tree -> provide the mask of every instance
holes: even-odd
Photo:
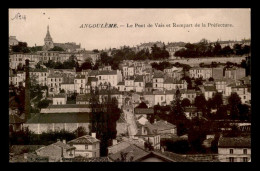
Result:
[[[187,131],[185,126],[187,119],[184,113],[184,109],[182,105],[181,104],[181,99],[180,101],[181,94],[178,88],[175,94],[175,100],[172,101],[171,108],[169,116],[169,122],[173,124],[176,124],[177,128],[177,133],[179,136],[185,134],[186,130]]]
[[[242,55],[243,53],[242,49],[242,45],[240,44],[234,44],[233,48],[236,55]]]
[[[147,103],[142,102],[135,108],[147,108],[149,107],[145,104]]]
[[[211,81],[214,81],[214,78],[211,77],[207,80]]]
[[[222,49],[220,44],[219,43],[218,41],[214,46],[213,51],[214,56],[218,56],[221,55],[221,51]]]
[[[60,93],[65,93],[65,91],[66,90],[62,89],[61,88]]]
[[[14,52],[18,52],[29,53],[30,51],[31,50],[27,47],[27,43],[25,42],[18,42],[18,45],[12,46],[12,51]]]
[[[48,100],[44,99],[44,100],[39,101],[37,106],[39,109],[46,108],[50,105],[48,104],[52,101]]]
[[[74,134],[77,136],[75,137],[80,137],[86,135],[87,135],[86,128],[81,126],[77,128],[74,132]]]
[[[197,110],[202,112],[204,116],[206,113],[206,100],[204,95],[203,94],[199,94],[201,95],[196,96],[194,103],[194,104],[197,108]]]
[[[231,118],[234,119],[238,119],[239,117],[239,111],[238,107],[241,103],[241,99],[238,95],[237,93],[231,93],[230,97],[228,99],[229,106],[230,110]]]
[[[92,60],[90,59],[86,59],[84,63],[82,63],[80,69],[81,67],[81,71],[82,70],[92,69]]]
[[[222,93],[219,93],[219,92],[215,94],[212,100],[213,100],[214,105],[215,103],[214,108],[215,106],[218,110],[223,103],[223,98]]]
[[[92,111],[91,120],[91,126],[90,128],[91,132],[96,132],[97,138],[101,141],[100,146],[100,152],[102,156],[106,156],[107,154],[107,148],[111,143],[112,139],[115,139],[117,134],[116,125],[117,120],[120,118],[121,111],[118,107],[118,103],[116,99],[111,97],[111,87],[109,84],[106,90],[107,93],[101,102],[100,100],[100,96],[98,87],[92,88],[90,90],[90,106]]]
[[[64,49],[60,47],[56,46],[53,47],[53,48],[48,51],[64,51]]]
[[[189,99],[188,98],[184,98],[181,103],[181,104],[183,107],[187,107],[191,105],[191,103]]]

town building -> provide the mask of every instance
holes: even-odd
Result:
[[[251,137],[220,137],[218,144],[218,151],[219,161],[222,162],[249,162],[251,159]]]
[[[100,157],[100,139],[99,141],[96,137],[96,133],[92,133],[92,135],[85,135],[81,137],[74,139],[68,142],[68,144],[73,145],[71,146],[75,147],[75,156],[83,156],[89,158]]]

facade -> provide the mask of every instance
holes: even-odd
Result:
[[[218,153],[219,161],[224,162],[249,162],[251,159],[251,137],[220,137],[218,144]]]
[[[54,96],[52,100],[53,100],[53,105],[65,105],[67,102],[67,96],[64,92],[63,94],[59,94],[55,95]]]
[[[30,72],[30,77],[31,81],[33,77],[34,78],[38,84],[42,86],[46,86],[48,85],[48,81],[47,79],[49,75],[49,73],[48,69],[42,68],[44,69],[30,69],[29,74]]]
[[[206,68],[198,67],[194,67],[189,70],[190,74],[190,77],[193,78],[198,78],[202,77],[203,79],[207,79],[211,77],[212,77],[212,68]]]
[[[38,157],[39,156],[44,157],[48,157],[48,161],[51,162],[61,162],[63,158],[74,158],[75,156],[75,147],[71,146],[67,144],[66,145],[66,141],[61,142],[59,139],[57,142],[50,145],[46,146],[40,148],[35,151]]]
[[[234,80],[238,80],[246,76],[246,72],[244,68],[229,68],[225,70],[225,78],[233,79]]]
[[[100,142],[97,138],[96,140],[96,134],[94,133],[92,133],[92,136],[88,135],[83,136],[75,139],[68,142],[68,144],[71,144],[74,148],[75,146],[75,156],[83,156],[89,158],[100,157]]]
[[[48,89],[49,94],[58,94],[61,90],[61,85],[63,82],[63,76],[59,74],[51,74],[47,77],[47,81]]]

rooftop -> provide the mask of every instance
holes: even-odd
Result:
[[[72,143],[73,144],[93,144],[101,141],[89,135],[86,135],[75,139],[68,142],[68,144]]]
[[[220,137],[218,144],[218,147],[230,148],[231,147],[236,148],[234,147],[239,148],[251,148],[251,137]]]
[[[89,123],[90,121],[90,113],[38,113],[27,121],[26,124],[47,123]]]

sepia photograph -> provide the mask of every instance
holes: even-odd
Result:
[[[103,8],[8,8],[9,87],[9,163],[56,162],[197,162],[251,162],[251,8]]]

